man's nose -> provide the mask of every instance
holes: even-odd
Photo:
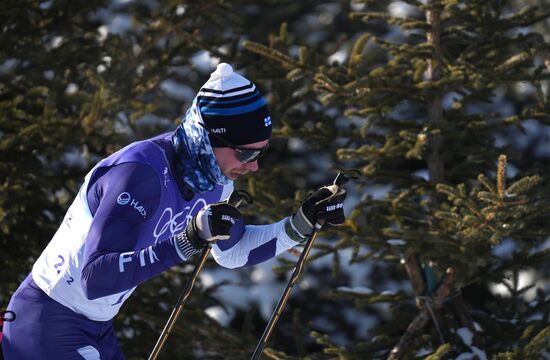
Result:
[[[251,162],[247,163],[246,164],[246,168],[251,172],[255,172],[259,169],[259,165],[257,160]]]

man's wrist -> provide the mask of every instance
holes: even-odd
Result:
[[[292,228],[295,232],[303,238],[307,237],[312,233],[314,226],[306,216],[303,211],[301,206],[296,213],[290,217],[289,221]]]
[[[182,253],[185,258],[189,258],[207,247],[208,243],[204,240],[201,242],[196,239],[193,241],[189,233],[187,228],[182,232],[175,235],[175,243],[178,248],[178,250]]]
[[[293,216],[290,216],[285,223],[285,231],[289,238],[293,240],[293,241],[300,242],[300,243],[306,240],[308,238],[307,237],[298,232],[296,228],[293,225],[292,220]]]

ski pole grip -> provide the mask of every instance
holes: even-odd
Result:
[[[236,207],[239,207],[242,203],[244,201],[250,204],[251,203],[253,202],[252,198],[250,194],[244,190],[236,190],[231,193],[231,194],[227,200],[227,203],[232,205]]]
[[[351,169],[341,172],[339,172],[333,182],[334,185],[338,186],[338,190],[337,193],[333,194],[329,199],[333,196],[339,195],[343,191],[342,186],[346,184],[350,179],[356,179],[361,176],[361,172],[356,169]],[[324,224],[325,220],[319,220],[314,224],[314,229],[318,231],[321,229]],[[327,199],[323,200],[324,201]]]
[[[350,179],[357,179],[361,176],[361,172],[357,169],[350,169],[343,172],[339,172],[335,179],[333,183],[334,184],[340,187],[341,186],[345,185]]]

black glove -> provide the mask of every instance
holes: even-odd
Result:
[[[334,185],[324,186],[313,193],[308,195],[297,212],[291,217],[290,222],[292,228],[302,239],[306,238],[311,234],[316,223],[321,223],[323,229],[329,226],[335,226],[343,224],[345,220],[343,208],[343,202],[346,197],[346,193],[345,189],[333,184]]]
[[[193,218],[182,233],[176,235],[176,242],[178,247],[183,254],[188,257],[205,248],[212,242],[219,240],[226,240],[230,238],[230,232],[231,228],[238,219],[242,218],[240,211],[234,206],[224,202],[221,202],[208,205],[201,209]]]

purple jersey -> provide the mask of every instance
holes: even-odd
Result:
[[[196,213],[207,204],[222,201],[230,195],[234,184],[216,186],[211,192],[196,194],[189,192],[176,174],[173,164],[177,164],[176,154],[171,145],[170,134],[164,134],[151,139],[131,144],[98,163],[86,177],[85,181],[56,234],[33,267],[32,276],[37,285],[53,299],[72,310],[93,320],[106,321],[114,317],[123,303],[139,284],[176,264],[187,259],[175,243],[173,235],[180,233]],[[274,224],[258,226],[245,226],[242,220],[233,227],[231,239],[213,245],[212,254],[220,265],[231,268],[255,264],[267,260],[295,245],[283,229],[287,218]]]

